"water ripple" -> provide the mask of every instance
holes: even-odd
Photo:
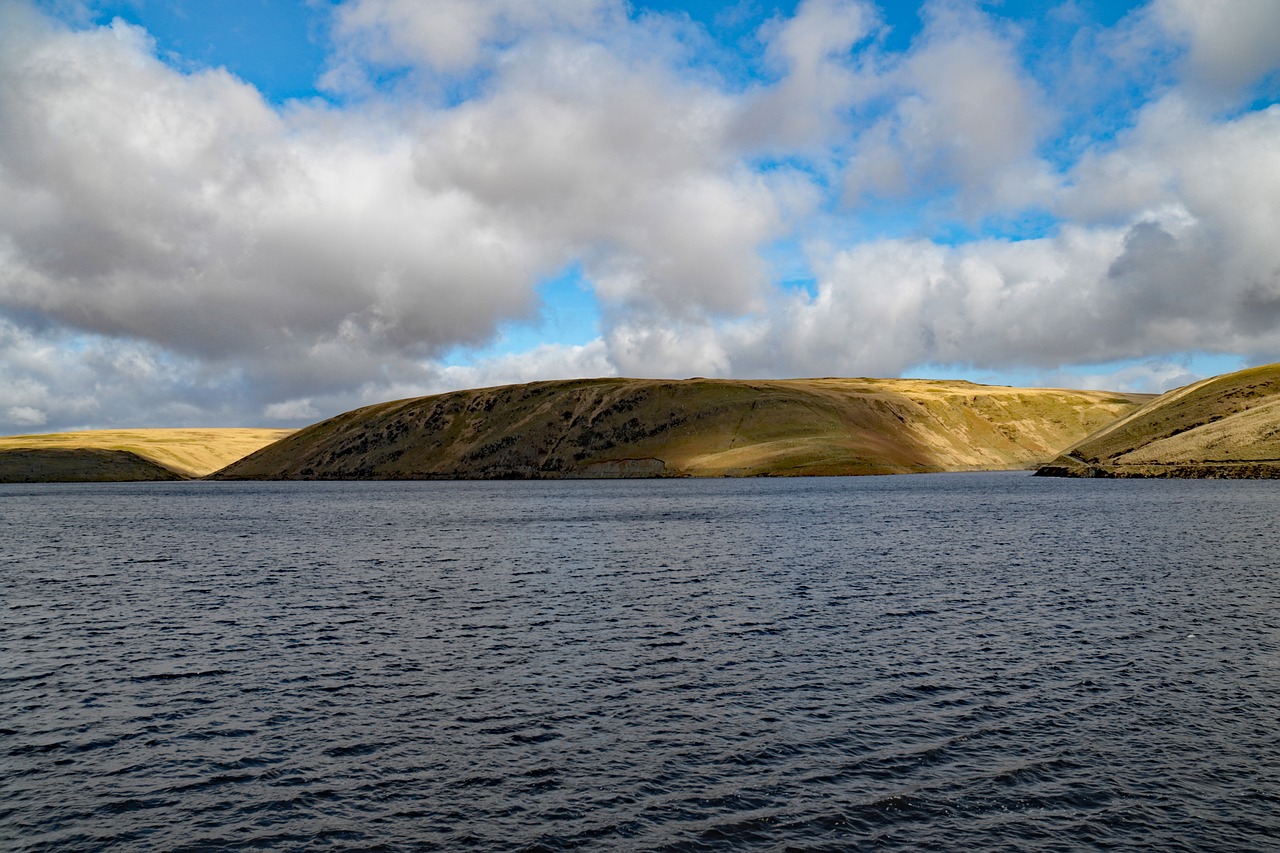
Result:
[[[0,692],[0,849],[12,851],[278,849],[427,850],[851,850],[1274,849],[1280,839],[1280,546],[1274,523],[1280,497],[1268,483],[1042,481],[1016,474],[827,480],[544,483],[156,484],[0,487]]]

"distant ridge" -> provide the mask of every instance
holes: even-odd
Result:
[[[9,460],[0,469],[0,482],[40,482],[39,471],[47,471],[58,482],[93,481],[108,479],[140,480],[153,479],[166,480],[202,477],[294,431],[285,429],[235,428],[170,428],[161,429],[100,430],[0,437],[0,458]],[[125,461],[126,456],[116,457],[116,462],[108,464],[103,452],[126,454],[136,460],[145,461],[148,467]],[[84,467],[77,475],[76,460]],[[108,478],[107,471],[116,472]]]
[[[454,392],[367,406],[310,426],[211,475],[215,479],[468,479],[879,474],[1028,468],[1150,398],[1144,395],[985,386],[963,381],[876,379],[823,379],[760,381],[697,379],[679,381],[610,378],[546,382]]]
[[[1201,478],[1280,478],[1280,364],[1271,364],[1213,377],[1167,393],[1083,439],[1036,472],[1039,476]]]

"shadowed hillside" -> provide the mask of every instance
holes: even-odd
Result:
[[[1210,378],[1169,392],[1079,442],[1036,473],[1046,476],[1107,477],[1280,477],[1280,363]]]
[[[127,450],[77,449],[16,449],[0,450],[0,483],[118,482],[186,479],[182,475]]]
[[[148,461],[174,477],[153,477],[131,476],[124,479],[165,479],[202,477],[274,441],[291,434],[293,430],[242,428],[191,428],[171,429],[99,430],[50,434],[0,437],[0,451],[110,451],[127,453]],[[60,473],[60,482],[75,481],[73,458],[80,458],[87,464],[83,481],[99,480],[101,455],[90,453],[72,457],[64,454],[47,457]],[[37,458],[29,454],[21,458],[32,460]],[[34,482],[39,480],[22,479],[17,482]]]
[[[1146,397],[1105,393],[983,386],[961,381],[834,379],[768,381],[595,379],[547,382],[455,392],[368,406],[308,427],[215,473],[217,479],[453,479],[876,474],[1022,468],[1045,458],[1133,408]]]

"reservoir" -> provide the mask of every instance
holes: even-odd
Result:
[[[733,851],[1153,849],[1161,851],[1275,849],[1280,839],[1280,492],[1273,481],[1042,480],[1022,472],[853,478],[508,482],[172,483],[0,486],[0,850],[604,850]]]

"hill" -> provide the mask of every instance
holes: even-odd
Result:
[[[1280,478],[1280,364],[1272,364],[1207,379],[1167,393],[1080,441],[1036,473],[1043,476],[1109,477]]]
[[[74,459],[79,457],[86,465],[84,481],[101,480],[103,456],[94,452],[75,457],[66,455],[65,451],[108,451],[128,453],[149,462],[175,476],[171,477],[128,476],[124,479],[165,479],[202,477],[272,442],[291,434],[293,430],[241,428],[173,429],[104,430],[0,437],[0,454],[19,450],[26,451],[21,457],[12,457],[6,468],[0,470],[18,472],[25,466],[34,465],[39,454],[48,451],[64,451],[48,456],[46,464],[62,478],[56,481],[74,481]],[[0,472],[0,482],[37,482],[29,479],[8,480]]]
[[[232,464],[212,476],[219,479],[454,479],[875,474],[1024,468],[1049,456],[1146,400],[1140,395],[984,386],[962,381],[843,379],[752,381],[694,379],[679,381],[611,378],[546,382],[463,391],[372,405],[320,422]]]
[[[180,480],[187,479],[166,467],[127,451],[78,448],[80,449],[14,449],[0,450],[0,483],[124,482],[129,481]]]

